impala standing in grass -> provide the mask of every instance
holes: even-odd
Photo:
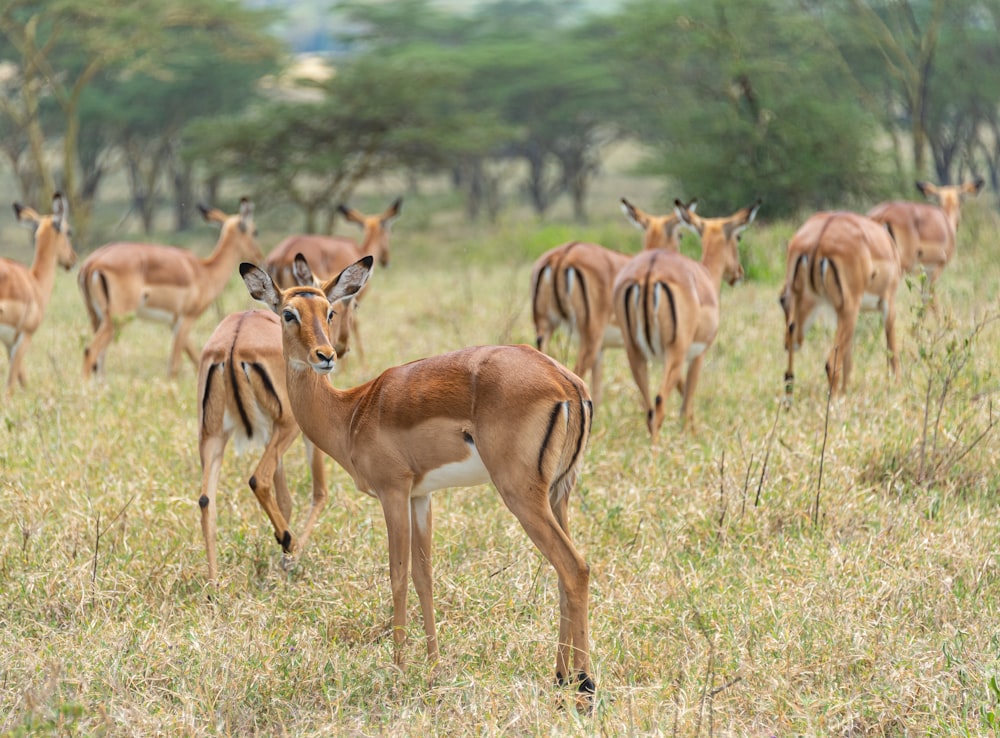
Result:
[[[614,284],[614,308],[625,339],[625,346],[632,374],[640,393],[648,429],[655,444],[664,419],[666,396],[675,388],[682,394],[681,428],[693,427],[693,397],[706,351],[714,341],[719,328],[721,287],[723,279],[732,285],[745,275],[739,257],[738,236],[753,221],[761,201],[724,218],[702,218],[678,200],[675,204],[677,217],[701,237],[702,257],[699,262],[677,252],[662,250],[645,251],[634,257],[619,274]],[[649,362],[663,362],[663,378],[654,400],[650,400],[648,366]],[[686,380],[684,376],[685,362],[688,366]]]
[[[84,352],[84,376],[88,377],[102,373],[106,350],[114,338],[115,321],[132,314],[144,319],[165,323],[171,326],[173,333],[168,375],[173,378],[179,370],[182,353],[186,353],[194,365],[198,366],[199,354],[189,338],[195,321],[222,292],[239,262],[243,260],[262,260],[263,256],[256,242],[252,203],[243,198],[237,215],[228,215],[216,209],[198,206],[205,220],[221,224],[221,232],[213,254],[203,259],[186,249],[143,243],[112,243],[99,248],[84,260],[79,271],[78,282],[87,309],[94,335]]]
[[[826,368],[830,390],[834,395],[845,392],[852,365],[853,338],[860,311],[879,311],[883,317],[890,369],[895,378],[900,372],[895,330],[895,297],[901,277],[900,259],[890,229],[866,216],[844,211],[815,213],[801,226],[788,243],[786,277],[780,300],[786,318],[785,343],[788,359],[785,377],[787,397],[791,397],[794,380],[793,358],[819,309],[832,310],[836,318],[836,331],[833,345],[827,357]]]
[[[9,367],[6,390],[8,396],[12,395],[16,381],[24,388],[26,381],[24,357],[43,318],[52,293],[57,264],[68,270],[75,264],[76,256],[71,243],[67,209],[63,198],[58,192],[53,198],[51,215],[43,216],[30,207],[14,202],[13,207],[18,221],[34,229],[35,254],[30,268],[9,259],[0,258],[0,339],[7,348]]]
[[[576,684],[582,703],[590,703],[595,686],[590,674],[588,614],[589,566],[573,545],[568,532],[568,501],[581,466],[590,431],[593,408],[585,383],[554,360],[528,346],[485,346],[469,348],[391,368],[365,384],[344,391],[333,387],[327,379],[337,359],[329,333],[336,306],[364,287],[372,262],[370,255],[319,287],[301,286],[282,291],[264,270],[247,263],[240,268],[249,293],[281,318],[289,397],[296,418],[304,434],[348,472],[360,490],[379,499],[387,526],[393,613],[394,662],[402,667],[406,634],[408,573],[419,596],[429,660],[435,662],[439,656],[432,589],[431,543],[432,539],[431,493],[436,489],[493,483],[504,502],[558,573],[560,609],[556,673],[560,683]],[[309,267],[300,259],[304,284]]]
[[[868,216],[879,222],[890,226],[900,255],[901,266],[904,273],[924,271],[931,288],[955,255],[962,197],[977,195],[985,182],[980,178],[957,186],[938,186],[925,182],[917,182],[916,187],[926,197],[936,200],[938,204],[906,201],[893,201],[881,203],[870,210]]]
[[[248,447],[265,447],[249,481],[249,486],[274,527],[275,535],[289,562],[304,550],[314,526],[327,501],[323,455],[306,439],[312,474],[312,506],[298,538],[290,532],[292,504],[283,466],[284,455],[300,432],[293,413],[286,388],[286,373],[282,350],[282,332],[279,318],[271,311],[254,310],[231,314],[221,321],[202,350],[198,376],[199,425],[199,452],[203,475],[199,506],[208,562],[209,581],[216,582],[218,570],[216,552],[217,491],[224,451],[229,440],[233,438],[238,451]]]
[[[346,237],[309,234],[292,235],[286,238],[269,253],[264,262],[265,268],[278,286],[285,289],[295,286],[294,261],[297,254],[302,253],[313,272],[320,280],[329,279],[366,255],[372,255],[382,267],[388,267],[390,263],[390,226],[401,214],[402,198],[398,198],[380,214],[368,215],[341,204],[338,209],[345,219],[362,227],[362,237],[360,243]],[[334,347],[341,358],[346,354],[351,336],[359,357],[363,360],[364,352],[357,321],[358,302],[364,294],[364,290],[346,306],[347,316],[339,325]]]
[[[547,354],[552,336],[561,325],[566,325],[570,334],[578,339],[579,351],[573,371],[581,378],[590,373],[590,389],[595,403],[600,403],[603,349],[623,346],[623,339],[613,308],[613,284],[618,273],[632,256],[593,243],[573,241],[549,250],[535,262],[531,276],[531,301],[537,348]],[[674,212],[664,216],[656,216],[645,213],[622,197],[622,207],[628,219],[644,232],[643,249],[678,250],[679,219]]]

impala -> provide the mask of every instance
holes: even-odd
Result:
[[[603,350],[607,348],[623,346],[622,334],[615,317],[612,298],[614,279],[631,257],[593,243],[573,241],[554,248],[543,254],[534,264],[531,276],[531,301],[537,348],[547,354],[552,336],[561,325],[566,325],[570,335],[578,338],[579,352],[573,371],[582,378],[591,373],[590,389],[595,403],[600,402]],[[622,198],[622,208],[626,215],[644,234],[643,248],[678,250],[679,220],[675,213],[664,216],[649,215]],[[688,205],[694,209],[694,200]]]
[[[300,432],[287,394],[285,365],[282,353],[282,333],[279,318],[270,311],[254,310],[231,314],[221,321],[202,350],[198,376],[199,428],[199,452],[203,474],[199,506],[208,562],[209,582],[217,580],[216,535],[216,496],[224,451],[229,440],[233,439],[238,451],[253,446],[265,448],[249,481],[249,486],[274,527],[275,535],[289,562],[304,550],[312,530],[328,499],[322,454],[306,440],[312,473],[312,506],[300,537],[296,538],[290,531],[292,503],[284,472],[283,456]]]
[[[173,341],[169,362],[169,377],[177,375],[183,351],[197,368],[199,356],[189,336],[196,320],[221,293],[239,261],[250,259],[261,260],[263,256],[256,243],[252,204],[244,197],[237,215],[227,215],[217,209],[198,205],[205,221],[221,223],[220,237],[212,254],[203,259],[182,248],[142,243],[112,243],[98,249],[85,259],[79,271],[78,281],[95,335],[84,351],[84,376],[88,377],[103,372],[104,355],[114,337],[115,323],[130,314],[152,321],[167,323],[173,329]]]
[[[898,379],[899,363],[895,332],[895,296],[901,277],[900,259],[890,229],[865,216],[849,212],[836,211],[815,213],[801,226],[788,243],[786,277],[780,300],[786,317],[785,344],[788,360],[785,377],[786,395],[791,396],[794,379],[793,354],[800,346],[819,309],[832,310],[836,318],[835,341],[827,357],[826,370],[831,393],[836,395],[845,392],[852,365],[852,344],[857,321],[860,311],[879,311],[883,318],[891,372]]]
[[[588,605],[589,568],[568,534],[568,499],[579,472],[590,431],[593,407],[584,382],[555,361],[529,346],[489,346],[473,347],[391,368],[365,384],[343,391],[332,386],[327,378],[337,362],[328,327],[337,303],[349,298],[365,285],[372,262],[370,255],[319,287],[301,286],[282,291],[264,270],[246,263],[240,269],[250,294],[281,317],[288,395],[302,433],[348,472],[360,490],[378,499],[386,522],[393,610],[394,663],[403,667],[408,579],[412,559],[412,578],[420,603],[430,662],[439,658],[432,588],[431,544],[432,536],[431,492],[441,488],[493,482],[504,502],[558,574],[560,610],[556,671],[559,683],[576,683],[581,701],[588,704],[594,691],[589,662]],[[301,258],[299,267],[306,276],[309,268]]]
[[[655,444],[664,419],[666,395],[675,388],[682,394],[681,427],[693,427],[693,397],[706,351],[714,341],[719,327],[721,285],[724,278],[731,285],[744,277],[738,250],[738,236],[755,218],[760,201],[725,218],[702,218],[678,200],[675,204],[678,219],[701,236],[702,257],[700,262],[676,252],[661,250],[645,251],[634,257],[619,273],[614,286],[614,306],[618,322],[622,326],[626,351],[634,381],[638,386],[650,434]],[[654,401],[650,402],[648,364],[653,360],[665,365],[663,379]],[[688,366],[686,380],[682,372],[686,362]]]
[[[368,215],[341,204],[338,209],[345,219],[360,226],[363,232],[360,243],[346,237],[307,234],[289,236],[276,246],[265,259],[264,266],[278,286],[286,289],[295,286],[294,264],[295,256],[301,252],[312,270],[321,280],[329,279],[364,256],[372,255],[381,266],[388,267],[390,263],[390,226],[401,214],[402,198],[398,198],[380,214]],[[340,358],[347,352],[349,339],[353,335],[355,347],[362,360],[364,353],[357,322],[356,309],[364,291],[346,306],[347,317],[340,322],[334,346]]]
[[[926,273],[930,287],[934,284],[955,254],[957,230],[959,225],[961,202],[964,195],[977,195],[985,183],[982,178],[955,186],[938,186],[925,182],[917,182],[916,187],[926,197],[936,199],[938,204],[903,201],[892,201],[879,204],[868,212],[868,216],[879,222],[890,226],[899,252],[902,270],[907,273],[922,270]]]
[[[43,216],[31,208],[16,202],[12,206],[18,221],[34,229],[34,258],[30,268],[6,258],[0,258],[0,339],[6,347],[9,359],[9,368],[6,391],[9,397],[13,392],[16,381],[23,387],[27,384],[23,359],[42,320],[51,296],[58,264],[69,270],[77,259],[70,240],[70,228],[64,198],[57,192],[53,198],[51,215]]]

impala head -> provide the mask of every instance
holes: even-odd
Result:
[[[236,252],[241,259],[248,260],[258,263],[263,262],[264,256],[256,241],[257,231],[254,220],[254,205],[248,198],[242,197],[237,215],[229,215],[218,209],[199,204],[198,208],[206,222],[212,222],[221,224],[220,243],[230,241],[234,244]]]
[[[303,256],[299,254],[295,258],[294,273],[299,285],[282,291],[273,281],[268,273],[255,265],[245,262],[240,265],[240,272],[251,296],[264,303],[280,317],[282,325],[284,355],[289,366],[310,367],[319,374],[329,374],[336,366],[337,353],[331,342],[331,325],[337,318],[338,313],[368,281],[373,263],[373,257],[365,256],[326,282],[314,287],[315,279]]]
[[[382,214],[367,216],[354,209],[342,204],[338,206],[338,210],[346,220],[358,224],[363,230],[362,242],[363,248],[374,247],[366,253],[371,253],[377,256],[380,266],[387,268],[390,264],[389,235],[391,224],[401,213],[402,197],[395,200]]]
[[[917,189],[928,199],[936,200],[951,222],[954,228],[958,226],[961,201],[964,196],[974,196],[978,194],[984,185],[984,181],[981,177],[975,180],[952,186],[938,186],[928,182],[915,182]]]
[[[47,249],[53,252],[58,263],[68,271],[75,264],[77,257],[71,242],[71,232],[65,200],[59,192],[54,194],[52,204],[52,213],[48,216],[42,216],[33,209],[20,203],[12,203],[17,221],[34,229],[36,250]]]
[[[643,232],[643,250],[660,248],[677,251],[679,247],[681,222],[675,211],[666,215],[656,216],[648,214],[631,203],[624,196],[621,200],[622,209],[627,219]],[[686,206],[693,213],[697,205],[697,199],[692,199]]]
[[[731,285],[743,279],[745,275],[739,256],[739,242],[741,234],[753,221],[762,202],[759,198],[753,205],[746,207],[727,217],[713,218],[702,218],[695,213],[693,208],[675,199],[675,210],[681,223],[698,234],[702,242],[703,262],[707,265],[713,262],[721,264],[721,277]]]

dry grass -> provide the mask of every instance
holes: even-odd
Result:
[[[158,325],[129,323],[107,357],[109,377],[98,387],[81,380],[81,351],[87,332],[73,275],[60,275],[50,313],[32,348],[28,390],[3,403],[0,428],[0,731],[5,735],[835,735],[982,735],[999,698],[989,682],[1000,671],[997,436],[990,426],[1000,348],[997,325],[989,322],[967,346],[964,341],[997,305],[996,221],[974,202],[956,263],[942,279],[938,312],[918,319],[916,293],[901,294],[902,383],[887,381],[880,328],[871,315],[861,321],[852,394],[827,408],[823,359],[831,333],[816,330],[799,358],[796,403],[781,409],[783,363],[778,295],[782,242],[794,225],[757,223],[744,238],[755,278],[723,293],[724,326],[705,366],[695,403],[699,434],[680,436],[669,418],[657,448],[650,448],[624,355],[611,351],[586,469],[572,504],[573,534],[592,566],[591,621],[598,704],[589,718],[558,708],[553,679],[557,602],[555,577],[490,487],[436,494],[436,594],[443,658],[432,674],[425,663],[415,596],[411,597],[409,669],[396,673],[386,630],[390,606],[381,510],[331,464],[331,502],[299,567],[286,574],[269,526],[245,484],[252,459],[227,456],[219,522],[221,586],[210,600],[198,511],[195,376],[189,365],[175,383],[165,380],[168,332]],[[356,382],[391,364],[473,343],[532,340],[526,288],[531,257],[572,229],[511,225],[479,234],[459,226],[408,229],[406,213],[395,230],[393,269],[377,273],[364,312],[367,367],[348,359],[336,382]],[[610,217],[579,234],[635,249],[639,234]],[[235,278],[216,312],[199,322],[197,339],[203,342],[222,313],[252,306]],[[310,492],[304,454],[296,444],[287,463],[301,513]],[[928,396],[937,411],[935,445],[923,443]],[[949,385],[940,381],[962,357]]]

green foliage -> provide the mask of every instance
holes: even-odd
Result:
[[[861,110],[830,61],[822,32],[806,12],[789,13],[782,1],[633,3],[616,19],[617,32],[614,43],[628,94],[631,127],[658,152],[649,168],[678,180],[687,196],[698,196],[709,210],[724,210],[762,196],[766,213],[777,216],[869,195],[878,183],[875,121]]]

